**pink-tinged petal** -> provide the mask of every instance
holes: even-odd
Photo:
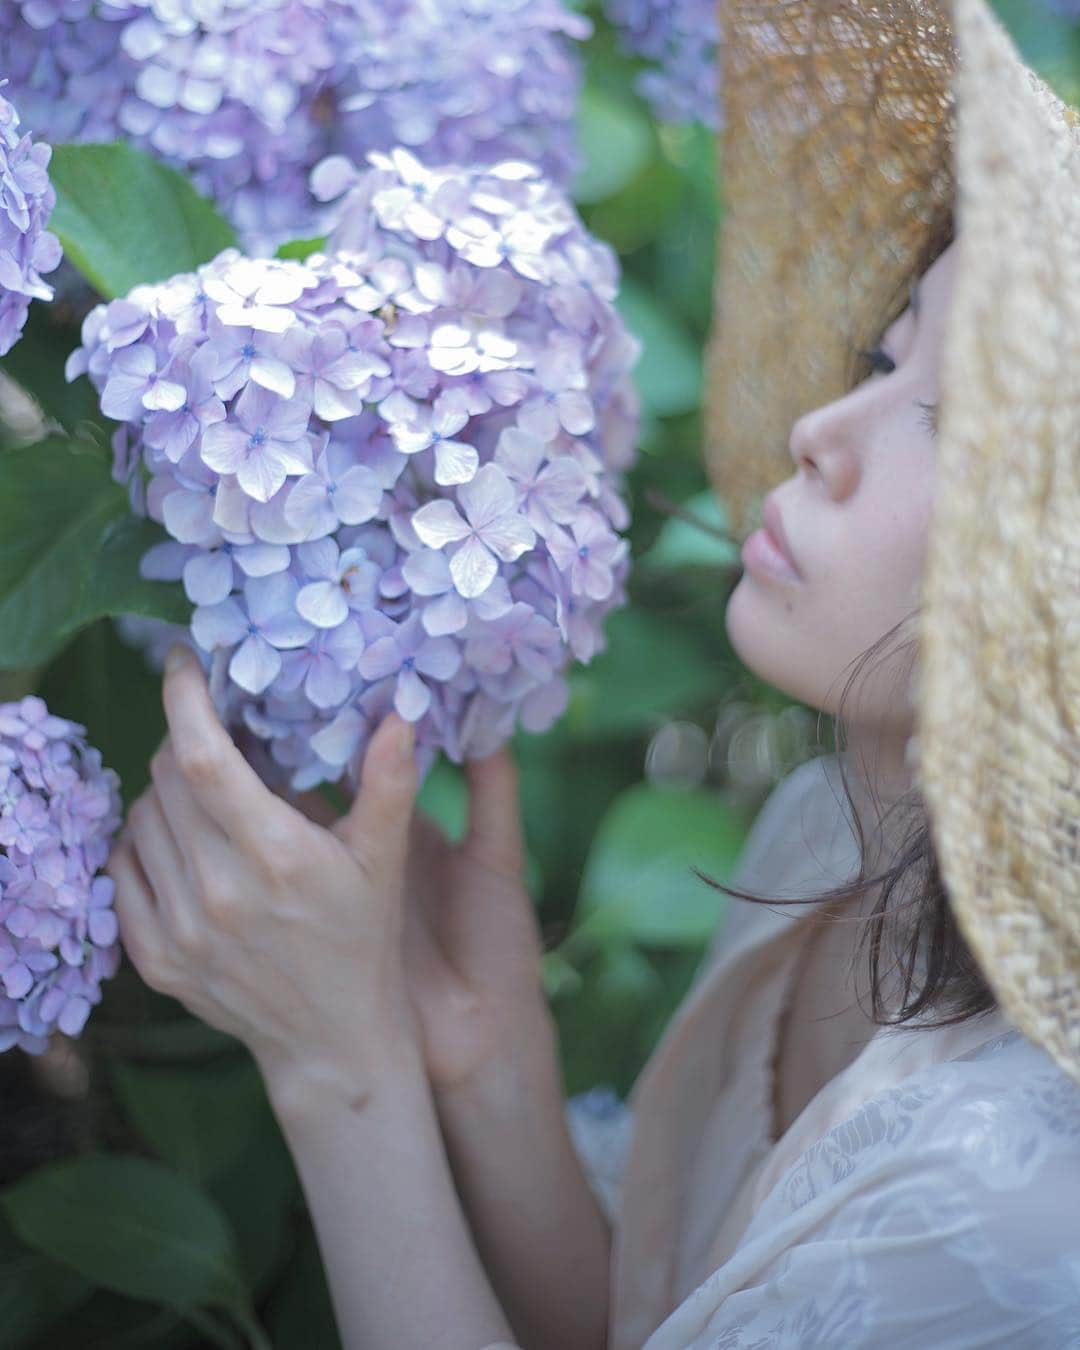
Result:
[[[315,706],[324,709],[340,704],[348,697],[351,685],[348,675],[338,667],[334,661],[325,656],[313,662],[304,684],[305,692]]]
[[[479,464],[479,455],[474,447],[461,442],[451,441],[438,441],[435,446],[435,481],[441,485],[466,484],[475,477]]]
[[[191,629],[195,641],[204,651],[209,652],[221,647],[231,646],[240,640],[248,631],[250,621],[235,600],[228,599],[216,605],[197,607],[192,614]]]
[[[402,574],[408,586],[418,596],[439,595],[448,590],[453,584],[446,555],[440,550],[425,548],[408,556],[402,565]]]
[[[205,464],[219,473],[235,473],[248,454],[250,434],[234,422],[227,421],[214,424],[207,428],[202,437],[199,449],[200,456]]]
[[[258,634],[250,634],[233,655],[229,665],[229,676],[242,688],[254,696],[262,693],[276,677],[281,668],[281,657],[278,651]]]
[[[296,608],[300,615],[309,622],[319,628],[333,628],[340,624],[348,617],[349,607],[340,584],[324,580],[311,583],[301,588],[296,599]]]
[[[446,500],[438,500],[427,503],[412,514],[410,523],[422,542],[433,548],[440,548],[448,543],[463,539],[471,533],[469,526],[452,503]],[[459,491],[463,492],[475,485],[475,478],[472,483],[465,485]]]
[[[296,383],[294,371],[282,360],[262,354],[257,354],[252,360],[250,366],[250,378],[258,385],[284,399],[291,399],[295,392]]]
[[[381,504],[383,488],[376,474],[366,466],[355,466],[346,471],[337,482],[330,502],[343,523],[351,525],[366,523],[375,517]]]
[[[396,686],[394,698],[394,707],[401,717],[410,722],[416,722],[427,712],[431,702],[431,693],[429,689],[414,671],[404,670],[399,676]]]
[[[458,497],[473,527],[479,530],[498,517],[514,510],[516,505],[516,495],[513,487],[503,470],[493,463],[486,463],[470,482],[462,485],[458,490]]]
[[[393,674],[400,669],[402,656],[395,636],[389,635],[375,640],[364,652],[358,662],[358,670],[365,680],[374,681]]]
[[[480,595],[493,581],[497,572],[497,562],[492,554],[479,539],[474,536],[465,541],[450,560],[450,569],[456,589],[465,599]]]
[[[462,654],[459,646],[450,636],[430,639],[420,647],[415,656],[415,667],[423,674],[442,680],[449,680],[461,666]]]
[[[466,603],[456,591],[450,590],[430,602],[421,612],[421,622],[426,632],[433,638],[460,632],[467,624],[468,614]]]
[[[535,531],[524,518],[515,514],[507,513],[484,527],[483,534],[484,541],[503,561],[513,561],[533,547],[536,541]]]
[[[233,563],[229,554],[220,549],[210,553],[200,553],[189,559],[184,567],[183,582],[188,599],[195,605],[212,606],[224,601],[232,590],[234,575]]]

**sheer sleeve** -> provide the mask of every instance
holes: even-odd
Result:
[[[962,1072],[891,1090],[833,1129],[795,1162],[771,1190],[729,1261],[688,1297],[648,1340],[644,1350],[910,1350],[1063,1350],[1080,1346],[1080,1090],[1054,1068],[994,1090],[967,1091]]]

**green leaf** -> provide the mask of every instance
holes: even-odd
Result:
[[[281,259],[303,261],[307,259],[311,254],[325,251],[327,240],[326,235],[303,239],[296,239],[284,242],[278,248],[275,256]]]
[[[167,730],[162,706],[161,675],[150,668],[139,651],[121,639],[112,620],[103,618],[84,628],[46,668],[36,688],[42,698],[59,713],[85,726],[89,742],[99,749],[105,762],[119,774],[125,805],[142,793],[149,781],[149,762]],[[116,698],[122,688],[123,699]]]
[[[274,1345],[282,1350],[293,1347],[309,1350],[342,1350],[326,1278],[316,1238],[310,1224],[305,1223],[286,1274],[274,1291],[266,1312],[266,1318]]]
[[[185,623],[191,611],[178,585],[142,580],[137,569],[141,554],[165,535],[153,522],[132,516],[124,489],[113,481],[105,457],[95,446],[55,437],[32,446],[6,450],[0,456],[0,669],[40,665],[52,657],[81,627],[102,616],[133,612]]]
[[[650,121],[636,102],[592,85],[585,88],[579,101],[577,126],[578,142],[583,158],[583,165],[573,184],[572,195],[579,204],[597,202],[612,196],[626,186],[647,166],[657,146]]]
[[[130,1155],[93,1153],[40,1168],[0,1193],[0,1205],[19,1237],[28,1245],[66,1264],[99,1287],[130,1297],[180,1307],[221,1304],[234,1309],[247,1301],[237,1267],[233,1235],[216,1205],[192,1183],[158,1162]]]
[[[708,941],[726,907],[727,898],[694,875],[692,865],[723,882],[730,876],[743,842],[746,828],[717,794],[708,791],[639,784],[619,796],[598,830],[586,862],[570,946],[627,941],[661,947],[690,946]]]
[[[739,558],[739,549],[733,540],[718,538],[716,534],[678,517],[669,517],[663,525],[653,546],[639,558],[639,563],[667,571],[676,569],[729,567]],[[726,512],[715,491],[708,489],[680,504],[706,526],[727,533],[730,527]]]
[[[22,1350],[37,1342],[41,1335],[75,1307],[81,1305],[92,1294],[92,1286],[76,1272],[21,1244],[4,1218],[0,1215],[0,1340],[5,1350]]]
[[[643,342],[643,352],[635,368],[634,377],[646,409],[655,416],[675,416],[693,411],[700,406],[702,394],[702,353],[689,331],[676,316],[661,306],[653,294],[633,278],[624,276],[616,304],[628,327]]]
[[[572,699],[565,719],[570,732],[579,739],[642,733],[655,728],[671,714],[687,712],[700,702],[716,698],[715,673],[708,666],[702,649],[684,626],[643,610],[627,608],[614,612],[604,625],[608,646],[586,667],[574,668],[570,674]]]
[[[95,144],[63,144],[54,146],[49,175],[58,200],[50,218],[50,228],[60,237],[66,257],[103,296],[110,299],[126,294],[137,284],[158,282],[212,260],[220,251],[237,243],[233,231],[211,203],[199,196],[185,177],[148,154],[123,142]]]
[[[0,369],[36,400],[43,412],[70,432],[87,422],[103,425],[96,393],[86,377],[82,376],[70,383],[64,377],[64,364],[67,354],[80,344],[79,327],[55,321],[54,306],[35,304],[30,307],[27,321],[20,338],[0,363]]]
[[[221,1175],[240,1161],[258,1125],[261,1113],[267,1109],[261,1079],[253,1062],[243,1061],[195,1068],[148,1066],[113,1060],[110,1070],[117,1096],[138,1131],[160,1159],[200,1184]]]

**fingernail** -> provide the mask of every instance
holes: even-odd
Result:
[[[167,652],[164,663],[165,674],[170,674],[176,671],[190,659],[190,650],[184,643],[174,643]]]

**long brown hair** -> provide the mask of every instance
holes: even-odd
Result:
[[[840,775],[858,836],[861,864],[854,880],[799,900],[783,899],[782,904],[851,901],[881,887],[873,910],[853,921],[864,925],[854,960],[868,943],[871,1017],[877,1025],[899,1025],[919,1017],[924,1028],[947,1026],[990,1013],[999,1007],[994,993],[958,927],[942,879],[925,802],[917,786],[902,795],[878,822],[882,827],[894,813],[900,822],[893,837],[899,840],[889,866],[873,874],[869,868],[866,832],[854,804],[842,755],[838,755]],[[912,275],[921,276],[954,239],[954,218],[950,204],[931,229]],[[846,743],[843,714],[845,699],[868,661],[897,637],[906,619],[859,657],[846,683],[833,721],[836,749],[842,752]],[[721,883],[694,866],[693,871],[702,881],[734,898],[760,904],[782,903],[776,899]],[[851,388],[867,376],[870,369],[865,353],[852,348],[849,370]],[[898,1012],[890,1017],[884,979],[894,969],[900,972]],[[907,288],[893,298],[881,331],[898,316],[908,302]],[[898,647],[914,662],[917,643],[910,638]],[[881,969],[883,948],[891,958],[888,972]],[[828,922],[853,922],[830,915],[822,916]],[[871,782],[871,799],[880,804]]]

